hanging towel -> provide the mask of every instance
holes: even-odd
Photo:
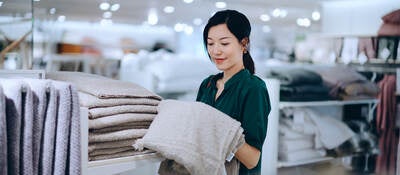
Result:
[[[4,94],[3,89],[0,82],[0,174],[4,174],[4,175],[8,174],[7,171],[7,132],[6,113],[6,98]]]
[[[98,118],[111,115],[126,113],[139,113],[156,114],[157,112],[157,108],[156,106],[144,105],[119,105],[121,106],[105,107],[99,108],[95,108],[89,109],[89,118],[92,119]]]
[[[66,174],[81,174],[82,165],[81,162],[81,130],[80,121],[81,123],[80,116],[80,110],[78,92],[74,85],[70,85],[70,87],[72,102],[71,108],[72,107],[71,113],[72,111],[71,122],[71,127],[69,141],[70,139],[69,146],[68,159],[69,161],[67,165],[68,167]]]
[[[136,140],[136,138],[134,139],[130,139],[115,141],[103,142],[89,143],[88,150],[89,153],[95,150],[99,149],[112,148],[116,148],[121,147],[130,146],[134,144]]]
[[[158,152],[167,159],[173,160],[182,165],[193,175],[221,175],[225,170],[224,161],[231,153],[235,153],[238,148],[244,143],[243,130],[240,126],[240,122],[235,120],[214,108],[203,103],[197,102],[188,102],[173,100],[162,100],[158,107],[158,113],[145,136],[133,145],[140,150],[143,146],[147,148]]]
[[[148,129],[129,129],[127,130],[118,131],[107,133],[89,133],[89,143],[98,142],[116,141],[121,140],[131,139],[136,138],[140,138],[144,136]]]
[[[83,92],[91,94],[99,98],[131,98],[129,97],[138,98],[136,97],[151,98],[161,100],[162,98],[156,94],[136,84],[128,82],[121,81],[93,75],[85,73],[69,72],[50,72],[46,73],[46,78],[57,80],[66,81],[70,82],[76,85],[79,91],[83,91]]]
[[[90,119],[88,123],[89,125],[89,129],[96,129],[109,127],[114,126],[122,125],[128,123],[152,122],[156,114],[151,114],[131,113],[126,113],[124,114],[117,114],[99,118],[94,119]]]
[[[79,92],[79,95],[80,105],[86,107],[90,108],[103,107],[108,107],[122,105],[147,105],[156,106],[159,104],[160,100],[151,98],[144,98],[140,97],[136,98],[113,98],[101,99],[97,97],[87,93],[81,92]]]
[[[7,134],[7,163],[8,165],[7,170],[9,174],[22,174],[22,170],[20,170],[20,151],[21,143],[22,135],[21,137],[22,121],[22,99],[23,83],[21,80],[7,79],[0,79],[0,82],[2,86],[4,91],[4,95],[6,96],[6,112]]]
[[[47,98],[46,89],[48,89],[50,85],[50,80],[42,80],[38,81],[37,79],[24,79],[24,83],[25,81],[30,87],[32,91],[33,99],[33,106],[35,106],[33,109],[33,133],[32,131],[33,137],[32,136],[33,143],[32,147],[33,151],[33,174],[39,174],[39,164],[41,144],[43,133],[43,129],[46,109],[47,107]]]
[[[21,143],[22,147],[21,152],[20,163],[21,173],[24,174],[33,174],[33,161],[34,163],[33,156],[33,141],[32,139],[34,131],[33,130],[33,117],[34,119],[33,110],[33,106],[37,104],[33,104],[33,95],[30,86],[24,82],[23,84],[24,92],[22,95],[22,106],[23,104],[22,111],[22,115],[21,132],[22,136]]]

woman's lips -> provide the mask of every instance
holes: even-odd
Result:
[[[225,61],[225,59],[215,59],[215,63],[218,64],[224,63],[222,62]]]

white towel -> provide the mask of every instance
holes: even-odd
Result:
[[[0,174],[8,174],[7,171],[7,132],[6,113],[6,101],[2,86],[1,87],[1,82],[0,84]]]
[[[281,123],[280,125],[279,123],[279,136],[284,139],[301,139],[308,138],[314,136],[311,134],[304,134],[296,131],[290,128],[286,125]]]
[[[173,160],[182,165],[193,175],[210,175],[208,174],[218,175],[222,174],[225,170],[224,162],[230,153],[235,153],[237,149],[244,143],[243,130],[240,126],[240,122],[235,120],[214,108],[203,103],[197,102],[188,102],[172,100],[162,100],[158,107],[158,113],[151,125],[147,133],[142,139],[138,140],[134,146],[139,149],[143,146],[150,149],[158,152],[168,159]]]
[[[279,150],[282,151],[288,152],[305,149],[309,148],[313,148],[314,144],[314,138],[311,137],[307,139],[284,139],[280,138],[279,141]]]

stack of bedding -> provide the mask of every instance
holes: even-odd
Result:
[[[70,82],[78,86],[80,106],[88,108],[89,126],[89,143],[88,152],[90,161],[137,155],[155,152],[148,150],[137,151],[131,146],[138,139],[142,138],[146,133],[157,112],[157,106],[161,100],[161,97],[136,84],[110,79],[103,77],[89,74],[74,72],[54,72],[46,74],[47,78]]]

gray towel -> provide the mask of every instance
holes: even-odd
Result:
[[[138,122],[138,123],[143,122],[150,122],[154,119],[155,115],[155,114],[134,113],[125,113],[123,114],[117,114],[99,118],[94,119],[90,119],[88,123],[89,127],[89,129],[97,129],[109,127],[122,125],[127,123],[131,123]]]
[[[240,126],[240,122],[237,121],[225,114],[212,107],[200,102],[188,102],[173,100],[162,100],[158,107],[158,113],[145,136],[141,139],[137,140],[133,146],[139,150],[144,147],[158,152],[167,159],[171,159],[184,166],[191,174],[196,175],[222,174],[225,170],[225,160],[231,153],[235,153],[238,148],[244,144],[243,130]]]
[[[126,130],[118,131],[107,133],[89,133],[89,143],[100,142],[114,141],[130,139],[139,138],[144,136],[147,131],[147,129],[130,129]]]
[[[32,136],[33,142],[32,148],[33,150],[33,174],[39,174],[39,162],[41,145],[43,130],[45,115],[46,110],[47,106],[47,99],[46,90],[50,85],[50,80],[42,80],[38,81],[37,79],[24,79],[24,80],[31,88],[33,95],[33,103],[35,107],[33,109],[33,138]]]
[[[106,155],[101,155],[89,157],[89,161],[102,160],[116,158],[131,156],[144,155],[142,158],[144,159],[146,158],[145,154],[155,153],[155,151],[149,150],[137,151],[131,150],[127,150],[129,151],[126,151],[118,153]]]
[[[6,175],[7,173],[7,132],[6,113],[6,98],[4,94],[3,89],[0,82],[0,174],[2,174]]]
[[[44,174],[48,175],[53,174],[54,151],[55,147],[55,135],[56,131],[57,111],[57,105],[58,107],[57,96],[58,93],[52,84],[49,87],[48,97],[47,95],[48,102],[46,112],[46,116],[44,120],[43,139],[41,147],[41,151],[40,155],[41,157],[40,161],[39,174]]]
[[[123,98],[136,97],[151,98],[161,100],[161,97],[154,93],[149,91],[146,89],[136,84],[128,82],[124,82],[119,80],[115,80],[103,77],[95,76],[86,73],[68,72],[46,72],[46,78],[57,80],[66,81],[70,82],[76,85],[79,91],[83,91],[83,92],[91,94],[99,98]]]
[[[77,175],[81,174],[81,143],[80,112],[79,101],[78,92],[75,86],[71,85],[70,88],[71,91],[72,105],[71,128],[70,135],[69,141],[70,139],[68,158],[69,162],[68,167],[69,168],[66,174],[77,174]]]
[[[0,82],[3,87],[4,93],[6,97],[6,112],[7,134],[7,147],[8,159],[7,161],[8,165],[7,170],[9,174],[23,174],[20,170],[20,151],[21,143],[22,135],[21,137],[22,110],[22,95],[23,83],[21,80],[7,79],[0,79]]]
[[[70,127],[72,111],[72,101],[71,97],[70,84],[65,83],[63,82],[53,81],[53,84],[59,95],[58,100],[58,105],[57,109],[58,109],[56,129],[55,149],[54,166],[54,174],[60,175],[66,173],[66,167],[68,151]]]
[[[95,108],[89,109],[89,118],[91,119],[118,114],[127,113],[139,113],[156,114],[157,112],[157,108],[156,106],[144,105],[119,105],[121,106],[103,107],[99,108]]]
[[[23,84],[25,90],[23,94],[23,104],[21,130],[22,136],[21,143],[22,147],[20,156],[20,163],[21,173],[24,174],[33,174],[33,161],[34,163],[33,156],[33,139],[32,141],[34,131],[33,130],[33,119],[34,117],[33,112],[33,108],[35,104],[33,102],[33,95],[29,85],[25,83]]]
[[[115,98],[101,99],[97,97],[87,93],[81,92],[79,92],[79,95],[80,105],[86,107],[90,108],[103,107],[108,107],[122,105],[140,105],[138,104],[145,105],[149,105],[156,106],[159,104],[160,100],[151,98],[140,98],[142,97],[134,98]]]
[[[90,143],[88,147],[88,151],[89,153],[95,150],[99,149],[112,148],[116,148],[121,147],[130,146],[134,144],[136,140],[136,137],[135,139],[131,139],[115,141],[104,142]]]

